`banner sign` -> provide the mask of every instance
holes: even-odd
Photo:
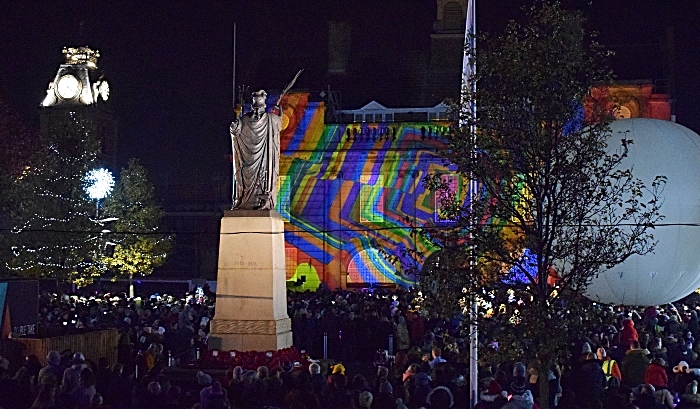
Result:
[[[20,280],[12,281],[0,282],[0,327],[2,338],[7,338],[11,332],[18,336],[35,336],[37,332],[38,312],[38,281],[32,280]]]

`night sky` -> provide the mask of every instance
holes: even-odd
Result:
[[[151,171],[153,180],[159,189],[174,181],[209,181],[228,177],[227,155],[230,151],[228,127],[232,117],[232,23],[237,22],[236,82],[253,88],[281,89],[301,67],[305,70],[294,88],[318,93],[329,84],[326,74],[328,21],[348,20],[352,27],[351,64],[361,68],[362,75],[334,90],[341,92],[344,109],[358,108],[375,98],[382,104],[382,96],[372,94],[378,72],[389,72],[398,54],[417,49],[429,51],[432,26],[437,10],[432,0],[365,0],[151,1],[51,1],[14,1],[2,6],[0,14],[0,97],[16,109],[28,128],[38,129],[40,103],[63,58],[62,47],[88,45],[102,53],[98,64],[111,84],[110,103],[119,120],[119,163],[123,166],[130,157],[139,157]],[[620,79],[673,78],[674,111],[678,122],[700,132],[700,0],[595,0],[591,1],[568,1],[564,4],[582,9],[589,19],[589,29],[600,31],[600,41],[618,53],[612,65]],[[521,17],[520,5],[530,3],[523,0],[480,0],[477,5],[477,30],[499,31],[508,19]],[[393,96],[400,96],[401,86],[397,86]],[[666,41],[672,28],[674,41]]]

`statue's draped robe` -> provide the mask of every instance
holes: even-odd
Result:
[[[273,113],[263,113],[257,121],[252,113],[247,113],[232,123],[230,129],[233,153],[233,191],[232,196],[233,202],[232,209],[275,209],[279,169],[281,117]]]

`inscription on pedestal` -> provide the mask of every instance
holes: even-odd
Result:
[[[235,261],[230,263],[232,267],[257,267],[258,263],[254,261]]]

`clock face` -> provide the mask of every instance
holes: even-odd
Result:
[[[621,106],[617,108],[616,108],[614,112],[616,120],[617,119],[626,119],[631,118],[631,112],[629,108],[625,106]]]
[[[70,74],[67,74],[60,77],[58,81],[56,86],[58,95],[63,99],[72,99],[78,96],[80,92],[82,83],[81,85],[80,81],[76,77]]]
[[[103,80],[104,81],[101,81],[99,86],[98,89],[99,94],[104,101],[108,100],[110,94],[110,90],[109,85],[107,81]]]

